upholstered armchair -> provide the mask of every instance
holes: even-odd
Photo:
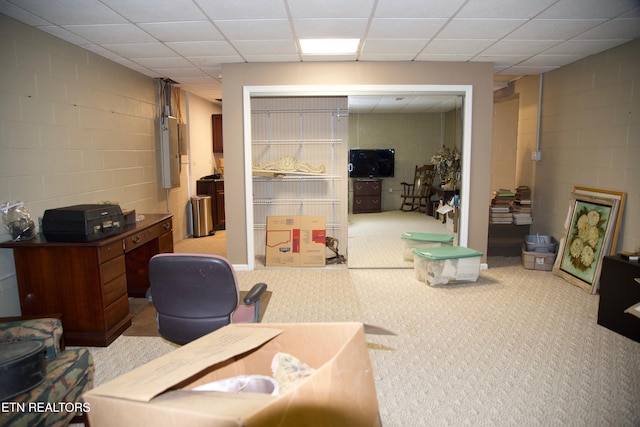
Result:
[[[8,343],[18,341],[37,341],[43,343],[45,354],[46,375],[43,381],[32,388],[15,396],[7,398],[2,404],[4,409],[0,413],[0,425],[7,426],[66,426],[72,421],[86,423],[85,408],[81,400],[82,394],[93,387],[94,366],[92,357],[87,348],[64,349],[62,337],[63,331],[61,320],[53,318],[34,319],[0,322],[0,343]]]

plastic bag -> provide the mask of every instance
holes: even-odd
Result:
[[[2,221],[4,225],[11,234],[13,241],[21,241],[33,239],[36,235],[35,225],[24,203],[19,201],[18,202],[12,203],[7,202],[0,205],[0,211],[2,214]]]

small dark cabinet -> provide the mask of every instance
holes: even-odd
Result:
[[[222,114],[212,114],[212,134],[213,142],[212,140],[213,150],[214,153],[223,153],[223,143],[222,120]]]
[[[381,197],[382,181],[378,179],[356,179],[353,183],[353,214],[381,212]]]
[[[524,237],[529,234],[530,229],[530,225],[502,224],[489,224],[487,254],[489,256],[521,256],[522,246],[524,242]]]
[[[640,280],[640,262],[623,260],[620,256],[605,256],[603,261],[600,279],[600,297],[598,315],[598,324],[640,343],[640,318],[625,312],[625,310],[640,301],[640,283],[636,280]]]

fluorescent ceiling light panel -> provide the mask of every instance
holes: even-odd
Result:
[[[356,53],[360,40],[358,39],[300,39],[300,45],[303,54],[320,55],[351,54]]]

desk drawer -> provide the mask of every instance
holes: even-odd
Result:
[[[108,261],[100,265],[100,280],[101,284],[105,284],[109,282],[117,277],[125,274],[126,270],[125,257],[123,255]]]
[[[99,263],[102,263],[114,258],[124,253],[122,241],[121,240],[117,240],[104,246],[100,246],[98,250],[99,252]]]
[[[127,295],[125,294],[110,305],[106,307],[104,313],[105,313],[106,327],[108,329],[114,326],[124,318],[129,315],[129,304]]]
[[[139,247],[152,240],[157,238],[159,235],[159,229],[158,225],[156,225],[140,231],[130,236],[125,239],[124,244],[125,252],[127,253]]]
[[[122,296],[127,294],[127,285],[126,276],[127,275],[123,274],[107,283],[102,286],[103,306],[107,307]]]

